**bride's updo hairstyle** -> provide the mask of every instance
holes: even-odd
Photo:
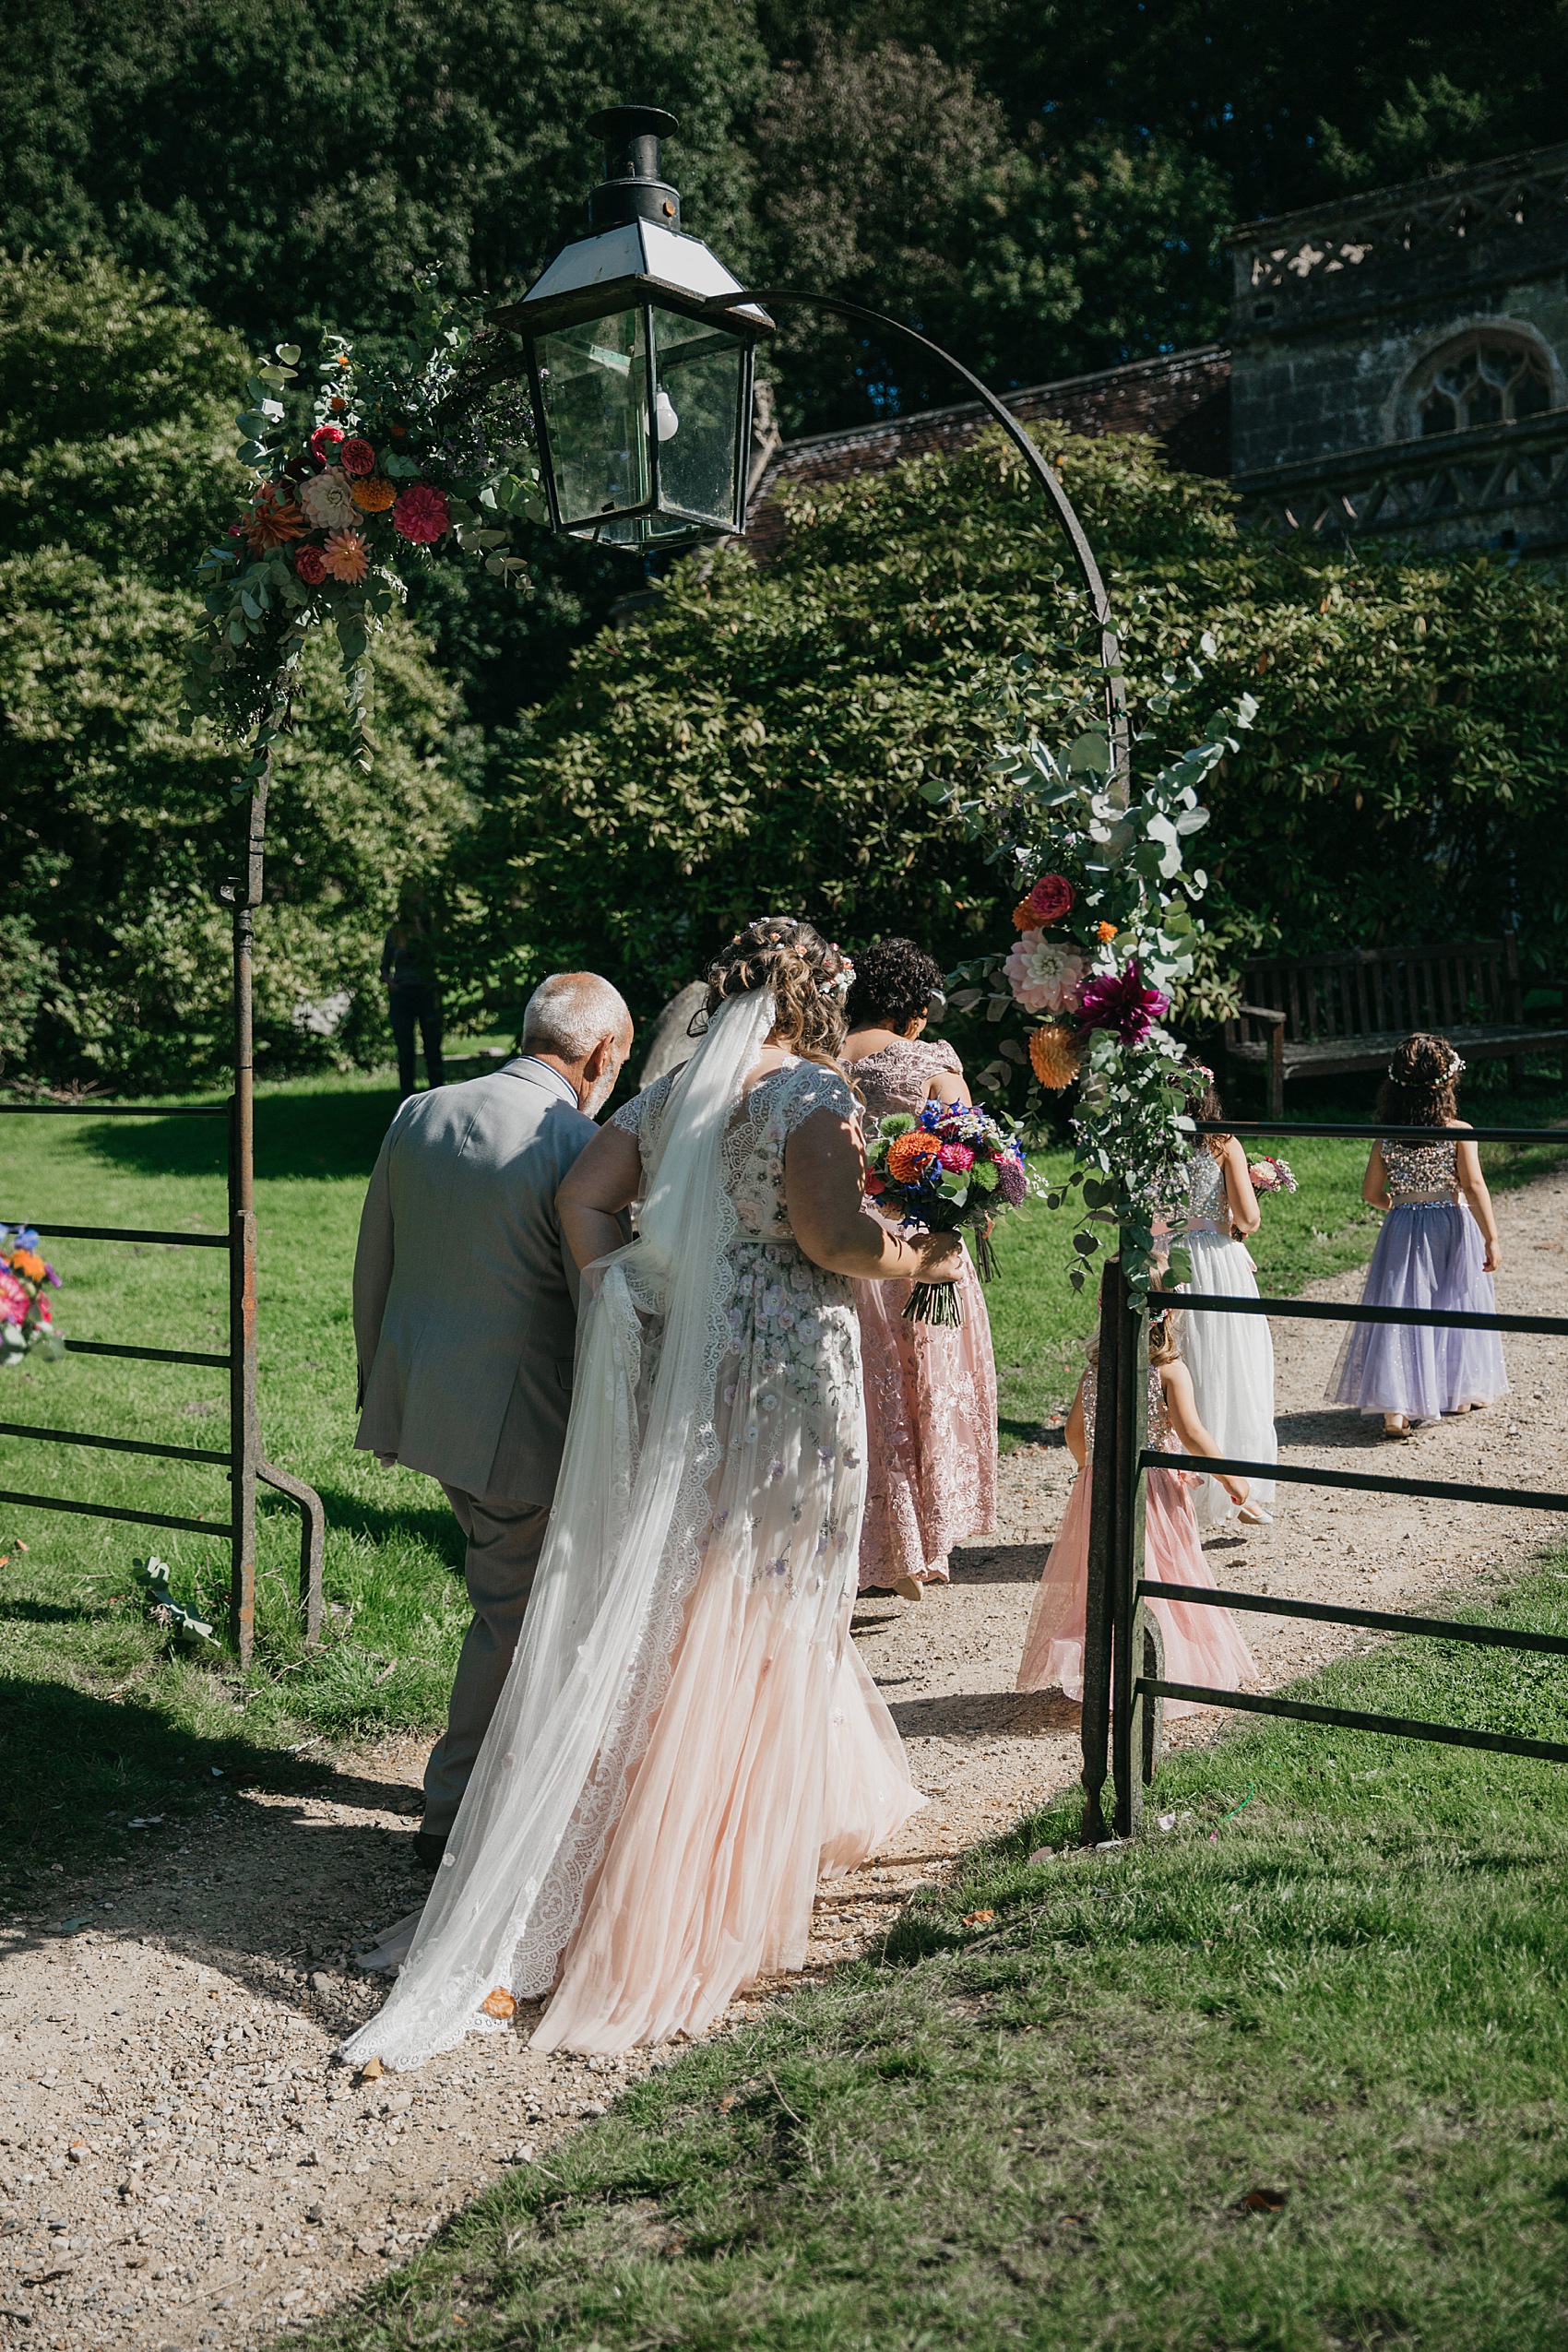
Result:
[[[847,960],[802,918],[769,916],[753,921],[729,943],[708,968],[706,1016],[710,1018],[726,1000],[765,987],[772,991],[776,1007],[774,1041],[796,1055],[837,1068],[846,1032],[843,1001],[851,969]]]
[[[1378,1119],[1395,1126],[1443,1126],[1456,1114],[1457,1080],[1465,1063],[1446,1038],[1438,1034],[1419,1032],[1406,1039],[1395,1051],[1377,1097],[1376,1112]]]

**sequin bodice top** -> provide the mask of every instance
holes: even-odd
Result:
[[[1456,1194],[1456,1146],[1453,1141],[1419,1144],[1387,1142],[1382,1146],[1391,1200],[1396,1206],[1454,1200]]]
[[[1181,1451],[1170,1424],[1163,1386],[1158,1368],[1151,1365],[1147,1372],[1147,1444],[1152,1450]],[[1087,1463],[1092,1463],[1096,1425],[1099,1346],[1092,1342],[1086,1350],[1087,1364],[1082,1389],[1082,1404]]]
[[[1190,1163],[1189,1197],[1190,1229],[1210,1231],[1229,1236],[1230,1231],[1229,1207],[1223,1166],[1204,1145],[1193,1152]]]

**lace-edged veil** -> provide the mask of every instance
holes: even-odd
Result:
[[[719,1460],[713,1413],[719,1364],[728,1347],[731,1272],[726,1252],[737,1221],[723,1179],[723,1136],[774,1023],[772,992],[761,989],[724,1003],[670,1094],[636,1241],[589,1268],[579,1326],[573,1400],[560,1481],[521,1641],[405,1963],[385,2008],[343,2046],[346,2059],[409,2068],[475,2031],[505,2026],[481,2006],[493,1991],[528,1999],[551,1988],[667,1682],[670,1658],[707,1528],[709,1483]],[[638,1408],[645,1348],[659,1349]]]

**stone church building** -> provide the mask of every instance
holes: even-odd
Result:
[[[1058,421],[1078,434],[1144,433],[1159,439],[1175,465],[1231,481],[1251,517],[1268,528],[1333,540],[1383,534],[1437,549],[1549,552],[1568,546],[1568,144],[1256,222],[1230,233],[1232,289],[1229,340],[1004,395],[1020,419]],[[984,410],[968,403],[760,450],[749,540],[764,556],[784,529],[778,487],[841,480],[931,449],[956,449],[985,428]]]

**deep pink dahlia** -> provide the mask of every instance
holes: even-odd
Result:
[[[328,462],[345,437],[341,428],[332,423],[317,428],[310,437],[308,445],[311,454],[323,465]]]
[[[938,1156],[941,1166],[954,1172],[966,1172],[973,1167],[975,1155],[971,1147],[960,1142],[947,1142],[943,1145]]]
[[[347,474],[352,477],[367,476],[375,470],[375,452],[373,445],[365,438],[357,435],[344,441],[337,455],[337,461]]]
[[[30,1294],[21,1282],[7,1271],[0,1268],[0,1321],[19,1325],[25,1319],[30,1303]]]
[[[1169,1010],[1170,1000],[1160,990],[1144,985],[1139,963],[1134,958],[1119,976],[1097,976],[1085,982],[1080,998],[1079,1018],[1085,1028],[1113,1028],[1126,1044],[1142,1043],[1155,1022]]]
[[[394,525],[400,535],[414,543],[430,543],[440,538],[449,527],[449,510],[447,499],[442,492],[427,484],[415,483],[402,493],[396,501],[392,512]]]

